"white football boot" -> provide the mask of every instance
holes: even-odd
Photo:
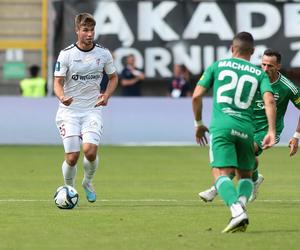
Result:
[[[229,223],[226,227],[222,232],[223,233],[230,233],[241,232],[245,232],[247,227],[249,223],[249,221],[248,217],[244,208],[240,202],[235,202],[237,203],[232,204],[230,208],[232,214],[232,218],[231,218]]]
[[[213,185],[212,187],[202,192],[198,193],[199,196],[201,200],[203,200],[205,202],[212,202],[217,195],[217,191],[215,187]]]
[[[260,186],[264,180],[264,177],[260,174],[259,173],[258,178],[254,183],[253,191],[249,199],[249,202],[252,202],[257,198],[258,194],[258,190]]]

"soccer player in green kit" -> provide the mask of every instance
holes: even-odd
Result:
[[[300,108],[300,89],[296,86],[288,79],[279,72],[281,65],[281,54],[275,50],[267,49],[263,54],[261,66],[262,70],[266,72],[269,77],[274,94],[277,109],[276,112],[276,143],[278,143],[280,139],[280,135],[284,127],[284,117],[290,100],[299,110]],[[254,139],[255,155],[258,156],[263,152],[262,141],[267,132],[268,127],[267,118],[265,112],[263,101],[260,94],[258,93],[255,98],[254,115],[255,128]],[[260,174],[258,172],[258,157],[256,157],[255,167],[253,171],[252,179],[254,183],[254,189],[249,201],[253,201],[257,198],[258,188],[265,178]],[[298,131],[300,127],[300,118],[297,127],[298,128],[289,143],[290,151],[290,155],[292,156],[297,152],[300,135]],[[206,202],[211,201],[216,197],[217,193],[216,189],[213,185],[211,188],[199,193],[200,198]]]
[[[207,144],[207,141],[205,133],[209,130],[202,124],[202,98],[208,88],[213,87],[213,108],[210,129],[210,163],[214,171],[215,184],[217,191],[231,211],[231,220],[223,232],[226,233],[246,230],[249,221],[245,206],[253,190],[253,182],[251,178],[255,161],[254,148],[254,125],[252,120],[254,103],[254,97],[259,90],[264,101],[264,105],[268,120],[268,131],[262,142],[263,148],[267,148],[273,146],[275,142],[275,128],[276,108],[272,90],[268,76],[259,68],[249,62],[251,56],[254,50],[254,43],[252,35],[246,32],[241,32],[234,37],[231,48],[232,54],[232,58],[217,61],[208,68],[206,70],[198,82],[193,95],[192,101],[196,131],[196,141],[201,145]],[[233,182],[228,176],[234,171],[238,179],[237,187],[235,187]]]

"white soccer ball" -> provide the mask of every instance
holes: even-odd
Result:
[[[65,185],[57,188],[56,192],[54,195],[54,201],[57,207],[61,209],[72,209],[77,205],[79,198],[78,191],[77,193],[76,189],[71,186],[67,185]]]

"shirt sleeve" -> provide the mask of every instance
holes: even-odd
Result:
[[[265,72],[264,73],[263,71],[261,80],[260,85],[260,91],[262,96],[263,96],[265,92],[272,92],[270,93],[274,94],[273,90],[271,86],[269,78]]]
[[[116,73],[116,68],[113,61],[113,58],[110,52],[107,50],[106,58],[106,62],[104,66],[104,68],[105,72],[109,75],[114,73],[115,71]]]
[[[206,88],[210,88],[212,86],[214,79],[213,67],[214,63],[213,65],[209,66],[202,75],[197,83],[197,85],[200,85]]]
[[[299,109],[300,109],[300,94],[299,87],[294,84],[290,82],[291,86],[290,88],[291,92],[290,99],[295,106],[296,107]]]
[[[65,51],[61,51],[56,62],[55,67],[54,76],[66,76],[67,71],[68,71],[67,54]]]

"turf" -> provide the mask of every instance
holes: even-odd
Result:
[[[98,201],[92,204],[87,202],[80,184],[82,175],[82,166],[80,160],[76,187],[80,196],[79,206],[72,210],[61,210],[55,207],[52,197],[56,188],[62,184],[61,163],[63,156],[63,147],[49,146],[0,146],[0,155],[1,172],[0,179],[1,186],[0,193],[0,249],[126,249],[130,250],[153,249],[272,249],[299,249],[300,241],[299,213],[300,209],[300,177],[299,173],[300,159],[298,154],[291,159],[288,155],[288,149],[284,147],[277,147],[265,152],[260,158],[261,173],[266,177],[260,191],[258,200],[248,206],[250,225],[245,233],[225,235],[220,233],[227,223],[230,216],[228,210],[218,198],[213,203],[205,204],[198,199],[197,193],[210,185],[211,179],[208,164],[208,149],[197,147],[121,147],[105,146],[100,149],[101,166],[95,179]]]

